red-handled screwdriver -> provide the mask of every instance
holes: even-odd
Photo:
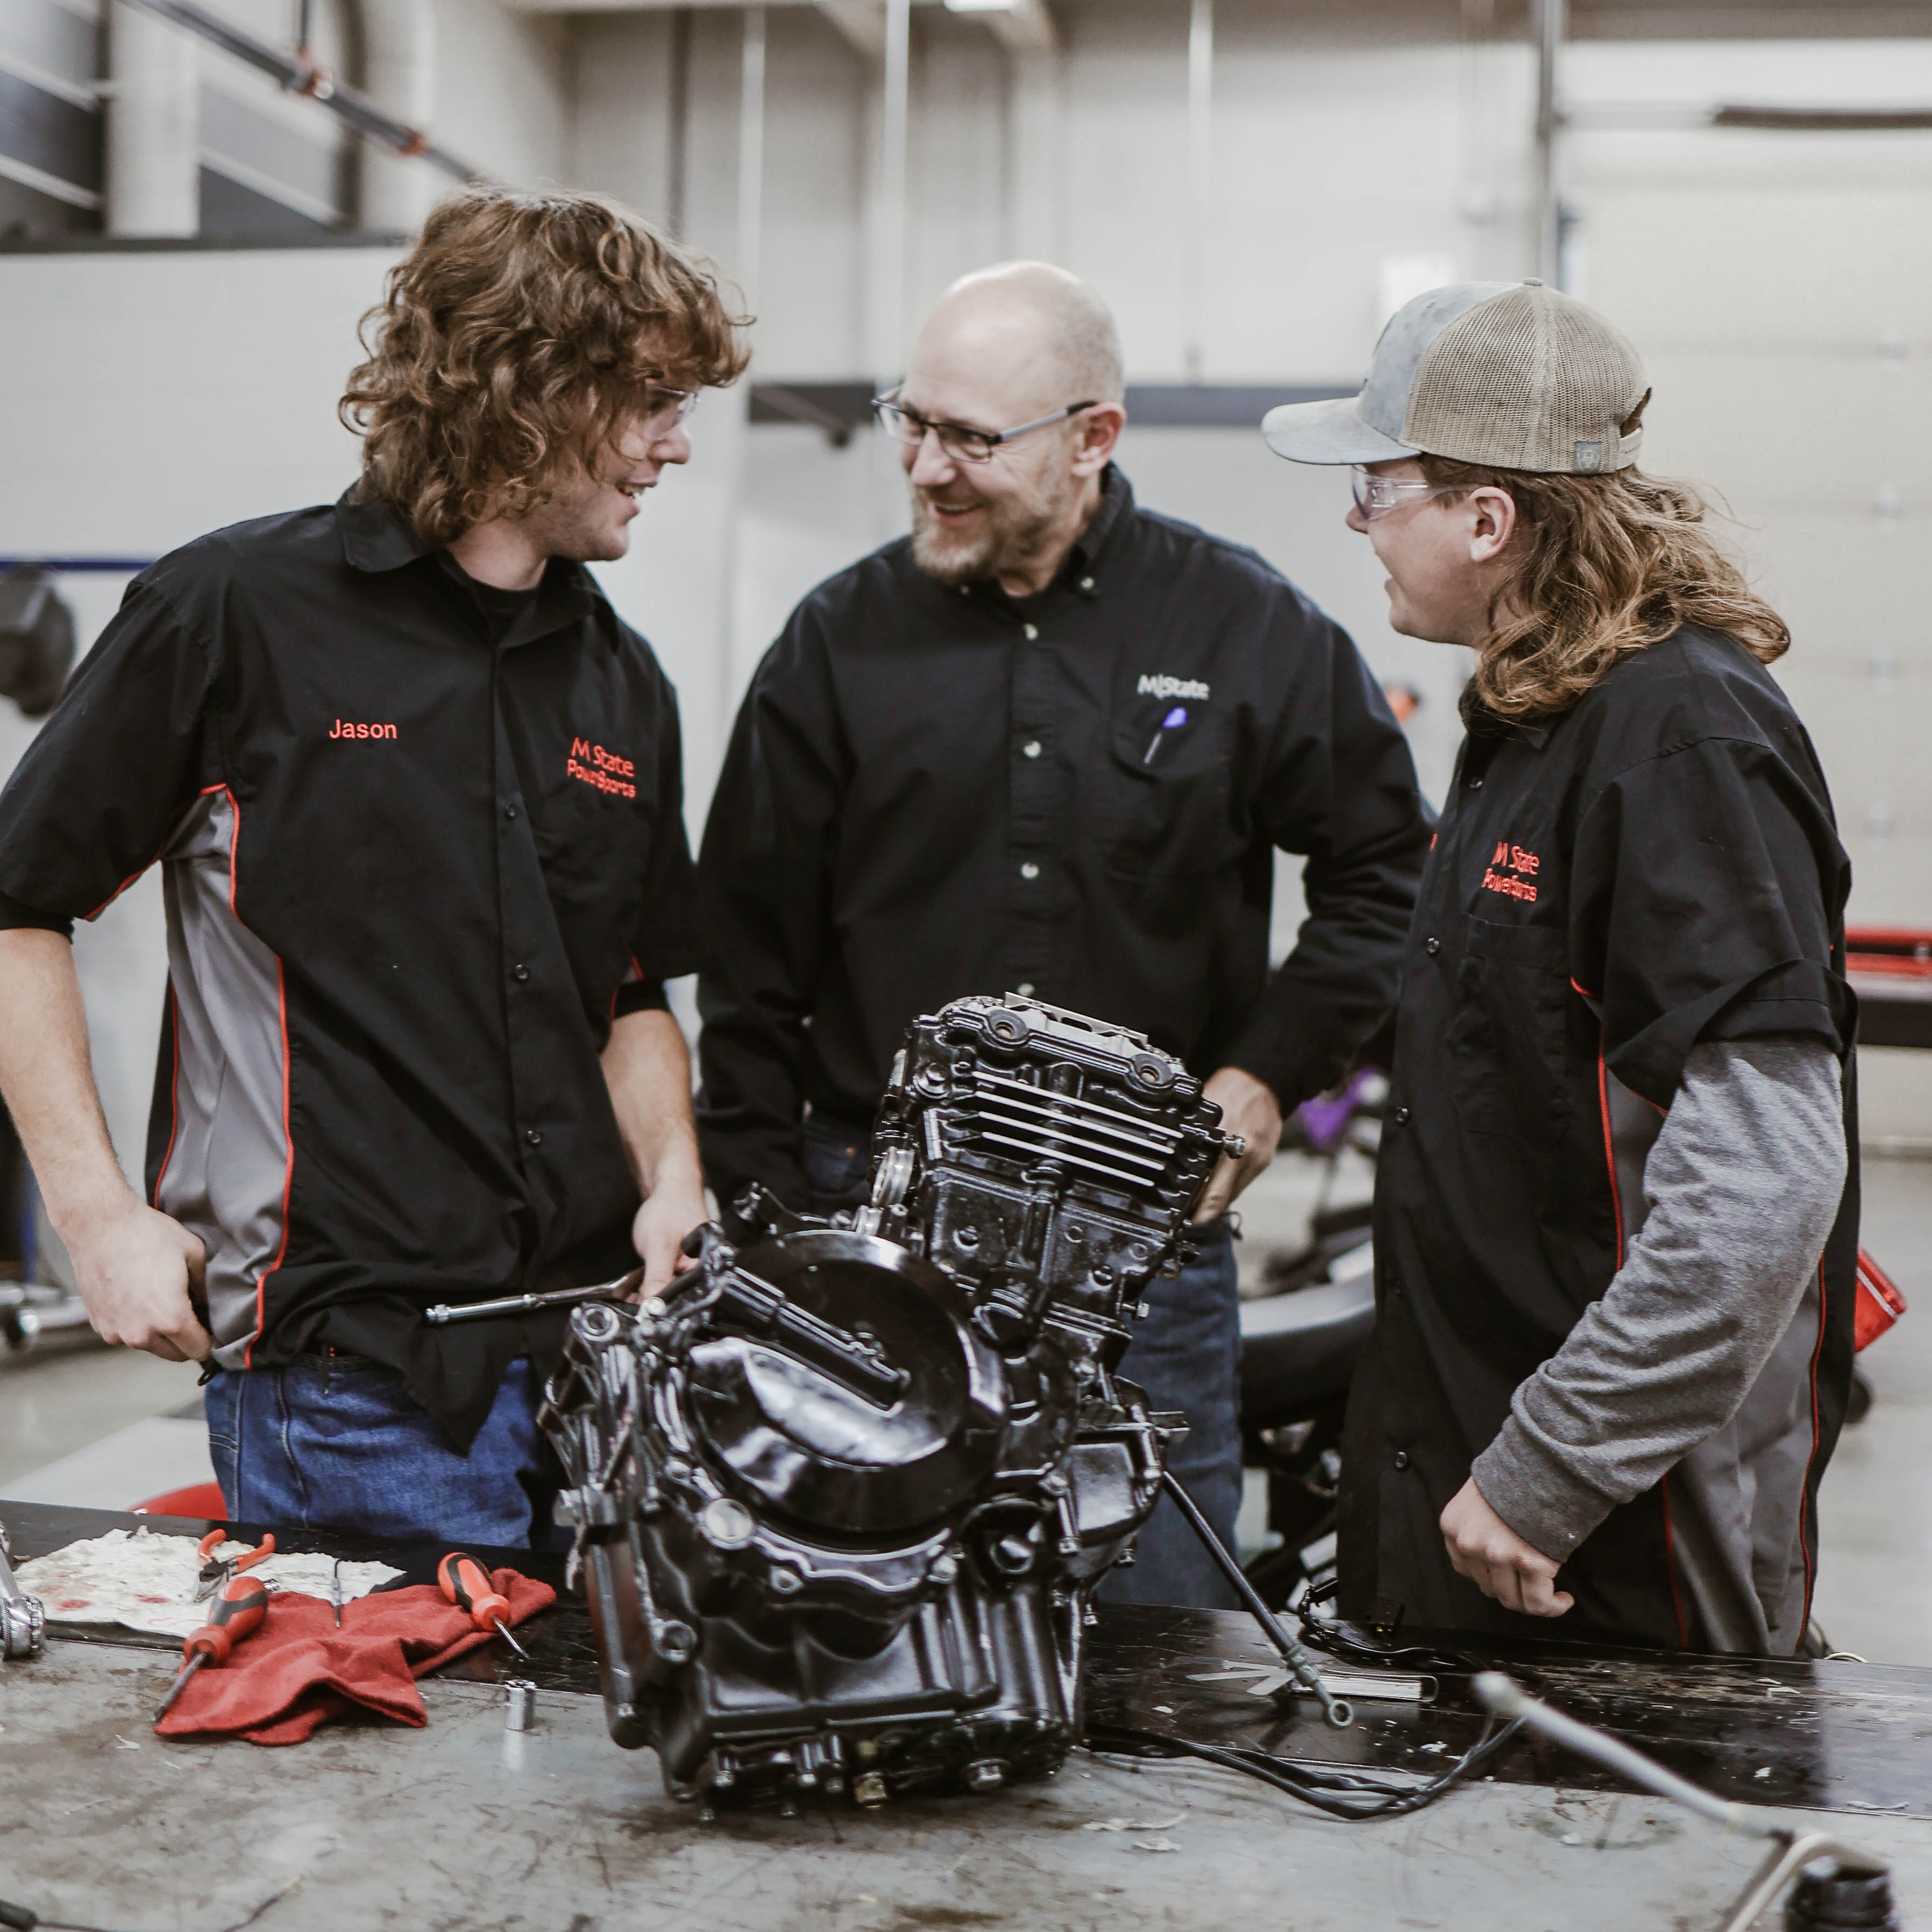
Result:
[[[211,1607],[209,1622],[184,1640],[183,1654],[186,1660],[168,1695],[154,1714],[154,1723],[158,1726],[192,1677],[205,1664],[226,1664],[236,1644],[261,1627],[269,1600],[267,1588],[259,1579],[244,1574],[232,1577],[220,1588]]]
[[[452,1552],[440,1562],[436,1576],[442,1593],[452,1604],[464,1610],[480,1630],[494,1628],[520,1657],[528,1659],[529,1654],[514,1636],[505,1620],[510,1607],[507,1599],[494,1592],[489,1575],[476,1558],[462,1552]]]

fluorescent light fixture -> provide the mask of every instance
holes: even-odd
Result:
[[[1018,10],[1020,0],[944,0],[949,10],[962,13],[1011,13]]]

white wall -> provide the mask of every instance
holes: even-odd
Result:
[[[1590,294],[1636,334],[1658,379],[1649,459],[1723,488],[1754,530],[1740,536],[1798,635],[1784,675],[1821,745],[1857,870],[1859,916],[1925,922],[1932,909],[1923,727],[1932,662],[1913,567],[1932,509],[1932,290],[1921,239],[1932,227],[1932,136],[1774,136],[1654,131],[1576,136],[1568,158]],[[355,472],[356,447],[332,414],[361,310],[376,298],[388,257],[377,250],[0,257],[0,402],[21,460],[0,473],[0,553],[156,553],[220,523],[334,496]],[[1205,374],[1215,380],[1335,381],[1359,373],[1373,344],[1383,266],[1391,256],[1438,255],[1458,276],[1526,272],[1529,68],[1523,47],[1395,38],[1382,10],[1358,22],[1222,0]],[[1184,7],[1181,0],[1063,0],[1064,68],[1008,107],[1008,67],[978,22],[917,11],[909,318],[952,276],[1030,235],[1063,234],[1066,256],[1115,303],[1136,380],[1178,377],[1184,350],[1178,191],[1184,166]],[[634,556],[602,573],[619,606],[652,638],[682,692],[694,831],[742,681],[799,595],[902,524],[900,487],[889,454],[863,440],[837,453],[810,430],[742,429],[734,402],[712,398],[694,421],[698,458],[647,504]],[[662,216],[669,192],[668,24],[661,15],[532,19],[483,0],[440,0],[437,134],[519,180],[603,188]],[[757,373],[776,380],[864,374],[868,126],[874,79],[814,9],[772,10]],[[1415,739],[1426,787],[1439,795],[1454,748],[1459,655],[1394,637],[1365,546],[1341,528],[1339,480],[1274,461],[1250,432],[1130,429],[1122,459],[1144,500],[1262,550],[1349,627],[1377,669],[1424,692]],[[1644,98],[1883,103],[1932,97],[1928,43],[1678,44],[1572,49],[1567,86],[1582,104]],[[730,264],[736,253],[739,15],[721,7],[693,21],[686,232]],[[158,994],[141,983],[132,1046],[114,1054],[142,1108]],[[86,628],[104,616],[116,587],[76,579]],[[1876,514],[1882,486],[1898,492],[1897,517]],[[135,895],[109,917],[145,917]]]

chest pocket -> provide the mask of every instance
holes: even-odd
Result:
[[[1538,1156],[1549,1153],[1574,1110],[1567,1074],[1570,1003],[1566,936],[1552,928],[1504,924],[1468,914],[1464,925],[1464,952],[1457,970],[1455,1002],[1447,1042],[1454,1104],[1462,1124],[1470,1132],[1514,1138]]]
[[[552,896],[570,899],[587,896],[602,901],[641,884],[654,832],[658,779],[654,745],[633,729],[620,752],[595,740],[577,739],[542,776],[543,782],[534,800],[533,836]]]
[[[1158,714],[1114,726],[1106,796],[1107,871],[1147,916],[1161,920],[1198,906],[1201,879],[1240,860],[1246,844],[1234,820],[1231,742],[1226,722],[1211,714],[1178,732],[1164,733],[1151,760],[1147,756],[1160,722]]]

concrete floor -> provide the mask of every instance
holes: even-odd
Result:
[[[1874,1661],[1932,1665],[1932,1160],[1868,1156],[1864,1161],[1864,1243],[1904,1291],[1915,1311],[1860,1358],[1876,1397],[1868,1420],[1844,1435],[1822,1491],[1822,1557],[1815,1609],[1834,1643]],[[0,1358],[0,1494],[115,1509],[208,1476],[200,1424],[179,1415],[196,1402],[196,1370],[122,1351]],[[1320,1182],[1312,1162],[1283,1160],[1244,1196],[1240,1258],[1244,1279],[1252,1283],[1269,1248],[1298,1244]],[[1330,1204],[1366,1198],[1373,1178],[1366,1163],[1351,1158],[1337,1175]],[[1263,1514],[1258,1495],[1244,1519],[1244,1542],[1257,1543]]]

